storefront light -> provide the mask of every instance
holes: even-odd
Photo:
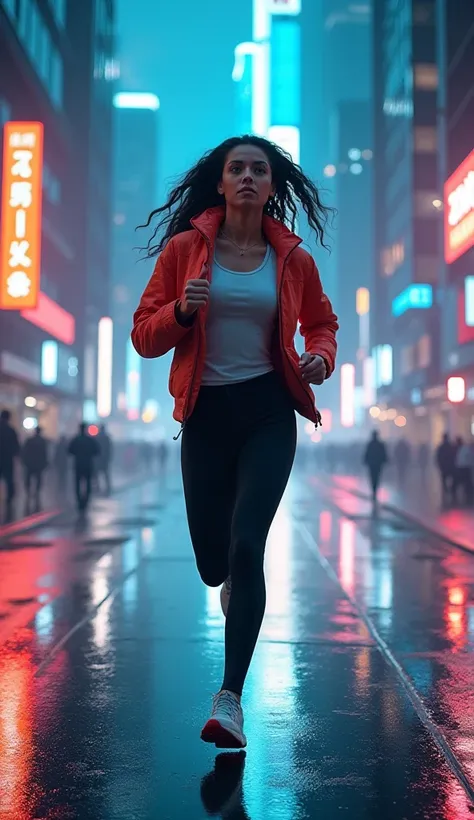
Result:
[[[381,411],[379,407],[377,406],[374,406],[370,407],[369,412],[370,416],[375,419],[380,417]]]
[[[102,317],[99,322],[98,329],[98,350],[97,373],[97,410],[98,414],[102,419],[110,416],[112,408],[112,371],[113,349],[113,320],[109,317]]]
[[[346,363],[341,366],[340,371],[341,384],[340,393],[341,415],[341,426],[348,428],[353,427],[355,422],[355,366],[350,363]]]
[[[465,285],[464,289],[465,293],[465,322],[468,327],[474,327],[474,276],[467,276],[465,279]]]
[[[407,425],[407,421],[406,417],[402,415],[398,415],[395,419],[394,422],[396,426],[401,428]]]
[[[23,421],[23,426],[25,430],[30,430],[35,429],[38,425],[38,421],[36,418],[32,417],[26,417]]]
[[[31,396],[27,396],[24,401],[25,406],[32,408],[36,407],[37,403],[37,402],[36,398]]]
[[[41,364],[41,380],[44,385],[51,386],[55,385],[57,383],[58,375],[58,343],[52,340],[43,341],[42,347]]]
[[[447,381],[447,399],[452,403],[460,403],[464,401],[466,394],[466,389],[465,382],[464,378],[460,377],[450,377]]]

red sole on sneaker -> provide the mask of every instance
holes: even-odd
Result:
[[[243,743],[221,725],[217,720],[211,719],[205,725],[201,733],[201,739],[205,742],[210,743],[214,743],[217,748],[244,748],[245,744]]]

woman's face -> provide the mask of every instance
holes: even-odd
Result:
[[[248,208],[249,206],[263,209],[268,200],[274,193],[270,164],[264,151],[257,146],[249,144],[236,147],[230,151],[225,160],[221,181],[218,186],[218,192],[225,197],[226,204],[231,206]]]

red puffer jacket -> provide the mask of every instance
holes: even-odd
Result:
[[[193,229],[173,236],[159,257],[152,276],[144,292],[134,318],[132,341],[137,352],[144,358],[159,357],[175,347],[169,382],[170,393],[175,399],[174,418],[184,425],[194,409],[200,387],[205,358],[205,337],[206,310],[199,310],[192,327],[183,327],[177,322],[175,312],[178,299],[183,298],[186,281],[199,276],[205,262],[210,274],[216,237],[224,216],[224,208],[211,208],[192,221]],[[293,345],[298,321],[307,353],[320,355],[326,360],[328,377],[335,368],[337,318],[327,297],[323,291],[318,271],[312,257],[298,245],[303,241],[277,220],[264,216],[263,230],[277,257],[278,321],[274,339],[273,356],[275,368],[281,373],[293,397],[296,410],[317,425],[321,422],[311,387],[302,380],[299,370],[299,357]]]

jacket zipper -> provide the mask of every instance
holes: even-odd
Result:
[[[300,381],[293,368],[293,364],[288,353],[287,353],[282,334],[282,316],[281,312],[282,292],[284,277],[284,272],[287,261],[294,249],[294,247],[287,255],[283,263],[282,274],[279,291],[279,306],[278,304],[279,313],[278,317],[279,327],[280,346],[286,358],[291,370],[297,382],[298,390],[303,389],[306,399],[311,401],[311,406],[310,404],[311,410],[315,410],[317,420],[315,424],[315,429],[322,425],[322,418],[320,412],[315,408],[314,399],[310,399],[305,387]],[[306,401],[304,405],[306,407]]]
[[[183,420],[180,429],[177,434],[172,437],[175,442],[179,439],[183,432],[188,419],[187,416],[191,399],[199,358],[201,343],[201,335],[202,335],[198,316],[196,316],[197,324],[197,329],[199,333],[198,338],[198,344],[190,384],[187,395],[183,415]],[[209,267],[211,255],[211,248],[209,240],[200,230],[199,232],[204,239],[208,250],[208,255],[206,263]]]

